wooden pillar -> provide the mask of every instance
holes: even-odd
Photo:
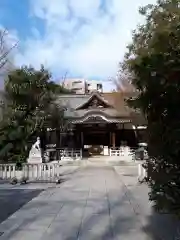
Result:
[[[71,131],[70,134],[70,148],[72,148],[72,150],[75,146],[75,138],[74,131]]]
[[[81,145],[82,149],[84,145],[84,135],[82,131],[81,133]]]
[[[56,130],[54,129],[53,128],[50,132],[50,144],[56,144]]]
[[[78,134],[78,148],[81,148],[81,143],[82,145],[81,140],[81,132],[79,130],[77,134]]]
[[[59,131],[59,146],[57,147],[61,148],[62,146],[62,134],[60,130]]]
[[[113,148],[115,148],[116,142],[116,136],[114,131],[112,134],[112,144]]]

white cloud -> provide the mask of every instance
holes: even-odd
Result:
[[[100,5],[101,5],[101,0],[84,0],[86,1],[78,0],[70,0],[69,5],[72,10],[73,10],[74,14],[76,17],[80,17],[85,18],[91,20],[97,17],[98,17]]]
[[[135,28],[138,23],[142,21],[138,13],[138,7],[150,3],[155,3],[155,0],[128,0],[50,0],[31,0],[31,17],[36,17],[42,19],[45,25],[45,34],[42,38],[39,34],[37,30],[33,29],[34,35],[24,42],[24,51],[18,53],[16,59],[19,64],[26,63],[30,63],[37,67],[44,62],[52,71],[61,73],[67,70],[71,75],[89,77],[95,76],[99,78],[105,79],[116,75],[118,63],[122,58],[124,54],[126,46],[131,39],[131,31]],[[101,7],[104,1],[103,8],[99,8]]]

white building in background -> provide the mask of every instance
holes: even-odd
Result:
[[[86,92],[86,83],[85,79],[71,78],[73,79],[65,79],[64,83],[63,81],[63,86],[68,89],[73,91],[74,93],[79,94],[85,94]]]
[[[101,82],[93,80],[89,80],[80,78],[73,78],[69,79],[65,79],[64,83],[63,81],[63,86],[68,89],[73,91],[74,93],[79,94],[89,94],[95,91],[102,93],[103,91],[103,86]]]
[[[100,81],[91,80],[87,80],[87,93],[91,93],[95,91],[102,93],[103,91],[103,87],[102,83],[98,82]]]

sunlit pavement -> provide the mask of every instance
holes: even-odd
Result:
[[[148,200],[148,189],[146,185],[141,185],[137,183],[137,166],[103,166],[103,164],[99,166],[81,166],[75,171],[66,175],[62,184],[49,187],[43,191],[36,197],[21,208],[12,215],[4,222],[0,224],[1,239],[27,240],[31,239],[36,240],[46,240],[50,239],[57,240],[71,240],[75,239],[84,240],[116,239],[127,240],[136,239],[141,240],[158,239],[156,230],[152,223],[154,215],[151,209],[151,205]],[[169,240],[176,238],[165,238]]]

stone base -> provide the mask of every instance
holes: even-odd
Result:
[[[108,156],[109,154],[109,150],[108,146],[104,146],[103,156],[104,154],[104,156]]]
[[[82,159],[79,157],[75,158],[67,157],[63,157],[62,156],[61,161],[77,161]]]
[[[42,158],[41,157],[37,157],[33,156],[29,158],[28,157],[27,163],[32,164],[38,164],[42,163]]]

